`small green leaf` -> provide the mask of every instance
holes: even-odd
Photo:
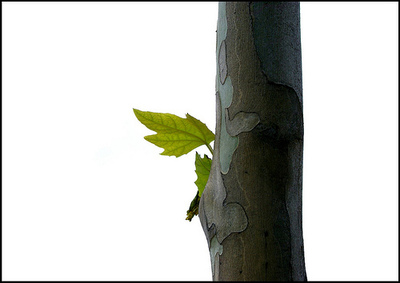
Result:
[[[151,130],[157,132],[157,134],[146,136],[145,139],[159,147],[163,148],[164,150],[161,155],[175,156],[178,157],[189,152],[194,149],[202,145],[206,145],[210,149],[210,144],[215,138],[214,134],[209,130],[205,124],[188,114],[186,114],[186,118],[182,118],[172,114],[166,113],[147,112],[134,109],[133,110],[139,121]]]
[[[195,165],[195,171],[197,176],[197,180],[195,182],[198,188],[198,190],[194,199],[193,199],[187,212],[187,216],[186,220],[187,220],[191,221],[194,216],[198,215],[198,211],[200,198],[204,190],[209,177],[211,166],[211,164],[212,160],[206,155],[205,154],[203,158],[196,152]]]
[[[200,198],[198,192],[197,192],[195,197],[192,201],[190,205],[189,210],[187,210],[187,216],[186,220],[187,220],[191,221],[194,216],[197,215],[198,215],[198,211]]]
[[[202,194],[209,177],[211,166],[211,164],[212,160],[205,154],[203,159],[196,151],[195,167],[195,171],[197,175],[197,179],[195,182],[198,188],[199,196],[200,198]]]

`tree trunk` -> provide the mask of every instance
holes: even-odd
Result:
[[[209,179],[200,201],[199,216],[209,245],[212,269],[213,280],[244,280],[248,281],[261,280],[293,280],[306,281],[302,228],[302,176],[303,142],[302,85],[300,31],[300,6],[298,2],[234,2],[219,4],[217,43],[216,111],[217,118],[213,160]]]

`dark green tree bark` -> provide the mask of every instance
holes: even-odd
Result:
[[[217,43],[216,110],[217,118],[213,160],[209,179],[200,201],[199,215],[209,246],[214,280],[288,280],[305,281],[306,277],[302,230],[302,176],[303,142],[302,81],[300,31],[300,6],[298,2],[235,2],[219,4]]]

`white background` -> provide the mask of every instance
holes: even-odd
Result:
[[[185,220],[187,209],[196,192],[193,152],[179,158],[160,156],[162,150],[144,140],[144,136],[153,133],[137,121],[131,109],[173,113],[182,117],[188,113],[206,123],[211,130],[215,131],[215,97],[214,92],[217,3],[59,2],[2,2],[2,23],[2,83],[2,262],[3,280],[211,280],[211,270],[206,240],[197,217],[190,223]],[[398,280],[398,2],[324,3],[307,2],[301,4],[305,136],[303,214],[306,265],[309,280]],[[200,153],[208,153],[204,146],[196,150]]]

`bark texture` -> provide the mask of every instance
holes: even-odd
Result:
[[[213,160],[209,179],[200,201],[199,216],[209,245],[213,276],[213,280],[243,280],[248,281],[261,280],[266,281],[285,280],[306,281],[302,228],[302,176],[303,142],[302,85],[299,3],[281,2],[234,2],[232,3],[220,3],[217,36],[217,49],[216,108],[217,118]]]

